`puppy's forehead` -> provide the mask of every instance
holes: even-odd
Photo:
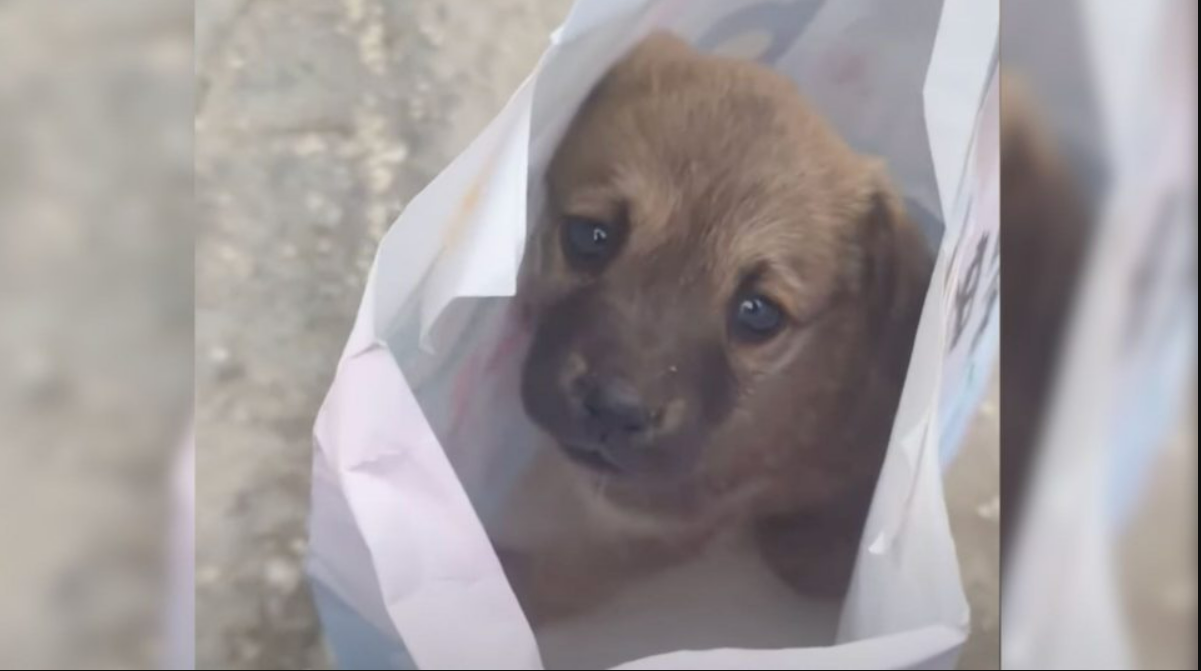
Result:
[[[657,36],[646,41],[607,73],[578,114],[547,173],[553,199],[571,213],[600,217],[627,216],[632,227],[631,246],[634,252],[647,251],[685,239],[692,251],[742,267],[775,257],[795,258],[830,252],[840,223],[853,216],[864,187],[861,161],[802,99],[791,82],[758,65],[702,55],[674,38]]]

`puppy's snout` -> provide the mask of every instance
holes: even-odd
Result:
[[[575,385],[578,402],[589,428],[603,441],[616,436],[636,437],[651,430],[660,415],[647,402],[632,384],[620,378],[585,375]]]

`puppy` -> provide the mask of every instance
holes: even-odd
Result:
[[[530,418],[547,434],[549,447],[514,502],[514,515],[536,519],[531,533],[498,549],[519,599],[535,624],[593,606],[640,577],[691,557],[728,531],[749,531],[770,567],[801,592],[836,598],[844,593],[897,404],[931,267],[927,246],[904,214],[879,162],[857,155],[808,107],[791,82],[758,65],[703,55],[676,38],[660,34],[646,39],[606,74],[579,111],[547,169],[548,210],[523,270],[519,301],[535,332],[522,375],[521,397]]]

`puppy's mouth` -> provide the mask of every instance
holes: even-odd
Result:
[[[561,452],[573,462],[593,471],[605,474],[621,474],[627,470],[602,451],[591,446],[569,443],[560,443]]]

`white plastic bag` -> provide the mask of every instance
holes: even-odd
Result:
[[[904,392],[841,620],[826,612],[796,623],[796,644],[770,649],[682,649],[627,661],[620,668],[950,668],[967,631],[968,615],[945,511],[939,463],[950,418],[962,415],[971,365],[989,357],[995,341],[981,336],[972,347],[951,346],[952,329],[989,334],[995,321],[984,287],[965,303],[960,290],[972,264],[953,252],[996,229],[995,190],[995,95],[987,96],[996,73],[997,6],[960,0],[890,3],[867,0],[582,0],[576,4],[536,70],[484,132],[410,204],[382,241],[354,327],[315,427],[310,574],[326,631],[342,667],[354,668],[542,668],[543,657],[492,548],[481,515],[493,502],[469,496],[478,481],[512,476],[519,465],[476,458],[460,451],[489,441],[518,440],[530,430],[516,398],[515,333],[507,327],[504,297],[512,296],[527,236],[526,222],[536,220],[543,169],[578,105],[599,77],[639,39],[654,29],[668,29],[704,49],[758,60],[790,76],[855,149],[884,157],[916,220],[922,223],[938,255]],[[809,625],[830,630],[830,644],[804,647]]]

